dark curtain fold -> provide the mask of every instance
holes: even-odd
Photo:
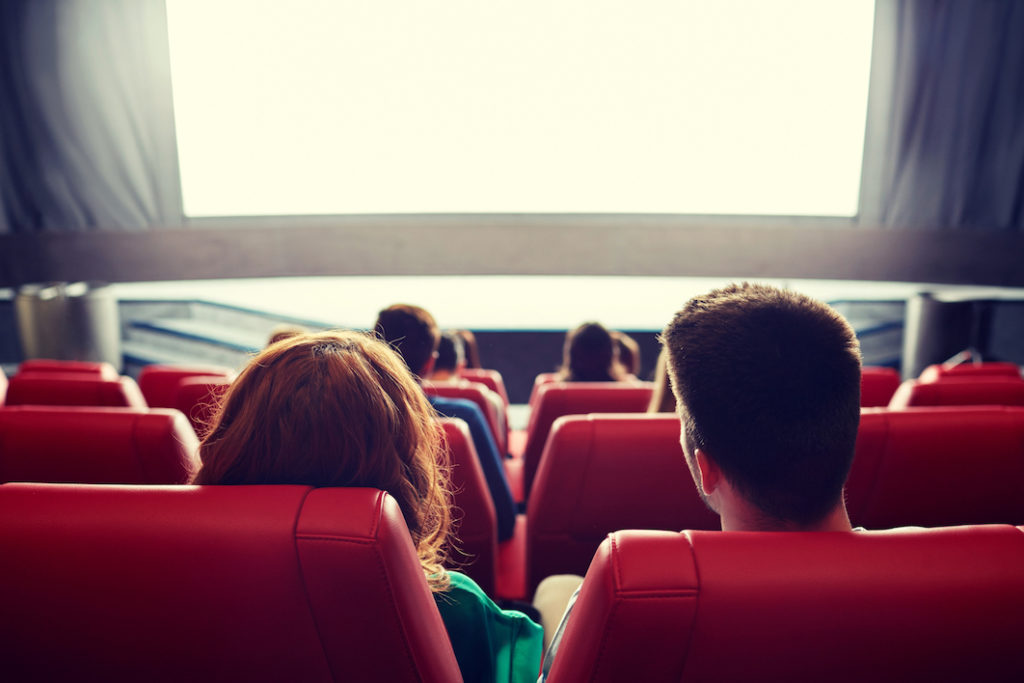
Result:
[[[899,228],[960,229],[1014,232],[1024,231],[1024,2],[1001,0],[878,0],[871,99],[865,151],[860,223]]]
[[[3,0],[0,11],[0,232],[21,233],[48,231],[138,230],[153,226],[172,226],[184,223],[174,127],[166,16],[164,0]]]

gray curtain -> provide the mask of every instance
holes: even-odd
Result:
[[[861,193],[860,223],[872,226],[1024,232],[1024,2],[1008,0],[877,0],[871,91]]]
[[[0,8],[0,233],[141,229],[183,224],[183,218],[172,103],[166,14],[163,0],[2,0]]]

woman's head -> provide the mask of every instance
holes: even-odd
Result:
[[[443,587],[445,576],[441,569],[442,549],[450,523],[445,474],[437,461],[441,438],[430,406],[402,360],[385,344],[363,334],[351,332],[322,332],[292,336],[269,346],[253,358],[226,393],[200,449],[202,466],[193,481],[200,484],[296,484],[314,486],[365,486],[386,490],[400,505],[422,562],[435,587]]]
[[[563,364],[560,373],[563,378],[570,381],[614,381],[620,378],[621,370],[618,366],[615,346],[610,332],[598,322],[588,322],[567,333],[563,351]]]

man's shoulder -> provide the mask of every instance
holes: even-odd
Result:
[[[478,419],[482,418],[482,414],[478,406],[471,401],[466,399],[435,396],[428,396],[428,400],[435,409],[445,417],[453,417],[465,419]]]

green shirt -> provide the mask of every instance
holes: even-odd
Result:
[[[465,683],[522,683],[536,681],[539,672],[542,652],[542,628],[521,612],[500,609],[479,587],[472,579],[458,572],[450,571],[451,587],[447,592],[433,594],[447,631]]]

